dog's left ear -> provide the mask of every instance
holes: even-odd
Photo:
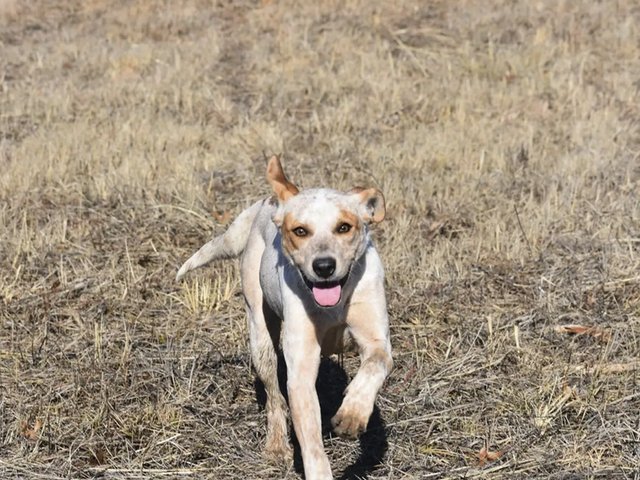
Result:
[[[266,177],[278,199],[280,203],[282,203],[299,193],[299,189],[286,178],[278,155],[273,155],[268,162]]]
[[[350,190],[350,193],[357,196],[363,209],[363,219],[369,223],[379,223],[385,218],[386,210],[384,195],[377,188],[371,188],[365,189],[357,187]]]

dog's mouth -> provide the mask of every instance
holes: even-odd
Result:
[[[332,281],[314,282],[310,280],[301,272],[300,272],[307,286],[311,291],[315,301],[319,305],[323,307],[331,307],[337,305],[340,301],[342,294],[342,289],[347,280],[348,274],[339,281]]]
[[[334,306],[340,301],[342,290],[342,286],[338,283],[331,282],[331,283],[313,285],[312,290],[314,299],[320,306],[327,307]]]

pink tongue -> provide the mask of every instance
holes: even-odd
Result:
[[[312,290],[315,300],[319,305],[324,306],[333,306],[337,304],[340,300],[341,294],[341,285],[335,285],[337,286],[322,288],[323,287],[314,286]]]

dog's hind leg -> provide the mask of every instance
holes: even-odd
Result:
[[[259,282],[259,269],[254,265],[258,265],[265,245],[257,245],[263,241],[257,236],[250,241],[257,243],[251,245],[247,250],[242,262],[243,277],[243,288],[246,304],[251,355],[254,368],[259,378],[264,385],[267,396],[266,404],[267,424],[267,432],[264,452],[266,456],[275,460],[292,458],[292,453],[288,433],[288,411],[286,402],[279,386],[277,349],[279,344],[280,320],[264,302],[263,295]]]
[[[279,331],[279,319],[272,314],[266,306],[266,311],[261,308],[256,309],[247,306],[250,335],[250,346],[253,364],[257,374],[264,385],[267,396],[266,402],[267,428],[266,441],[264,451],[266,456],[276,459],[290,458],[292,454],[288,436],[287,404],[280,388],[278,377],[278,360],[276,351]],[[268,326],[272,327],[271,332]]]

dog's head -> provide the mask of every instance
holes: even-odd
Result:
[[[335,306],[341,300],[342,288],[347,280],[352,266],[363,254],[367,246],[368,239],[367,230],[369,224],[383,221],[385,214],[385,203],[383,194],[375,188],[364,189],[355,188],[347,192],[340,192],[328,189],[313,189],[301,191],[286,178],[278,157],[274,155],[269,161],[267,169],[267,178],[277,197],[279,205],[273,220],[281,231],[283,251],[298,269],[305,283],[310,290],[316,303],[324,307]]]

